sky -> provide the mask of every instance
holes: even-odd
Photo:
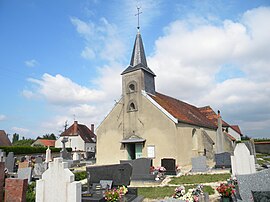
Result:
[[[121,97],[121,73],[129,64],[134,41],[137,31],[137,7],[140,7],[140,28],[149,67],[156,75],[156,90],[160,92],[199,107],[210,105],[215,111],[220,110],[224,120],[233,125],[239,125],[244,135],[256,138],[270,138],[270,0],[264,0],[169,0],[75,0],[46,0],[0,0],[0,128],[10,134],[18,133],[26,138],[33,138],[52,133],[59,135],[64,129],[65,121],[70,126],[75,120],[90,127],[92,122],[97,127]]]

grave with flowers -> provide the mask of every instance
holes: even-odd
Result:
[[[84,191],[82,195],[82,202],[97,201],[123,201],[130,202],[134,201],[139,202],[143,200],[143,197],[137,195],[137,189],[128,187],[130,183],[132,171],[132,166],[129,164],[113,164],[115,165],[93,166],[87,167],[87,190]]]

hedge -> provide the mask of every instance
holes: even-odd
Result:
[[[0,149],[4,150],[6,153],[7,155],[9,152],[13,152],[15,154],[27,154],[44,153],[45,155],[47,147],[39,147],[23,146],[0,146]],[[56,148],[52,147],[51,150],[51,152],[60,152],[61,150],[61,148]],[[73,150],[71,148],[67,148],[67,149],[69,152]]]

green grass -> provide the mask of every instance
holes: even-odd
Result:
[[[267,154],[257,153],[256,156],[256,158],[263,158],[269,156],[270,156],[269,154]]]
[[[177,177],[173,177],[169,184],[177,184],[175,185],[182,184],[199,184],[212,182],[225,181],[229,178],[230,178],[231,174],[229,173],[225,173],[227,174],[208,174],[192,175],[188,175]]]
[[[171,197],[174,193],[174,189],[177,187],[164,186],[166,187],[142,187],[138,188],[138,195],[140,195],[144,197],[144,198],[155,199],[159,199],[167,197]],[[208,192],[210,196],[211,195],[215,193],[213,188],[210,186],[204,186],[203,189],[204,192]],[[194,185],[188,185],[190,186],[185,186],[186,193],[189,190],[187,189],[191,189],[197,187]]]

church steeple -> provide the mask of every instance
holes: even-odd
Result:
[[[155,77],[156,76],[150,68],[148,67],[146,58],[143,43],[142,38],[140,33],[138,29],[138,32],[136,36],[135,41],[131,58],[130,64],[127,69],[124,70],[121,75],[125,74],[126,73],[131,72],[136,70],[141,69],[148,72],[149,73]]]

